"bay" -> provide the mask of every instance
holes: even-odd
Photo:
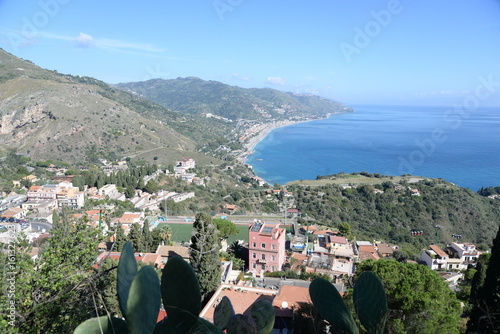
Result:
[[[353,106],[355,113],[335,114],[326,119],[296,124],[275,129],[254,148],[255,153],[249,156],[247,162],[252,165],[256,174],[270,184],[284,184],[290,181],[304,179],[315,179],[317,175],[328,175],[343,172],[348,173],[365,171],[387,175],[411,174],[420,176],[444,179],[475,191],[482,187],[493,186],[500,186],[500,108],[478,108],[469,111],[443,107],[383,106]]]

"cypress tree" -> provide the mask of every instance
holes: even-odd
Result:
[[[127,239],[127,237],[126,237],[123,229],[121,226],[121,224],[118,224],[117,227],[115,238],[114,247],[113,245],[113,250],[117,252],[121,252],[125,243],[126,243]]]
[[[140,229],[140,225],[137,223],[133,223],[131,226],[128,236],[128,240],[132,243],[134,251],[135,252],[144,252],[144,244],[142,236],[142,233]]]
[[[218,235],[219,235],[216,225],[208,214],[202,213],[198,213],[193,224],[193,235],[191,239],[190,259],[192,267],[197,275],[201,290],[205,298],[217,289],[221,281],[221,262],[219,256],[220,247],[221,248]]]
[[[152,234],[150,230],[150,228],[149,221],[146,219],[143,226],[142,235],[143,246],[144,252],[151,252],[156,251],[156,249],[154,243]]]
[[[477,271],[472,282],[470,302],[473,306],[468,324],[468,332],[475,333],[490,333],[488,334],[500,333],[500,226],[494,241],[489,258],[487,262],[487,257],[478,263]]]

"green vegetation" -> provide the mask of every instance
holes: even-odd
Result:
[[[220,233],[217,229],[217,227],[210,216],[204,213],[200,213],[196,215],[195,221],[193,224],[193,236],[191,237],[190,256],[190,262],[198,278],[202,294],[205,298],[216,290],[220,283],[221,271],[219,254],[221,246],[220,243]]]
[[[359,240],[381,240],[402,245],[406,244],[415,246],[407,250],[418,252],[420,248],[436,242],[436,225],[440,226],[440,239],[437,243],[448,243],[452,241],[451,235],[459,232],[469,241],[478,245],[487,244],[493,239],[493,234],[500,219],[500,208],[495,200],[483,197],[468,189],[458,187],[444,181],[436,180],[427,180],[414,183],[405,183],[397,184],[390,182],[372,185],[354,185],[350,187],[343,187],[333,184],[317,186],[307,186],[291,185],[287,188],[295,195],[297,208],[304,214],[323,225],[336,228],[343,227],[346,222],[350,225],[352,234]],[[414,236],[409,233],[414,229],[424,231],[424,235]],[[410,189],[418,190],[418,195],[413,194]]]
[[[489,259],[484,258],[479,261],[476,272],[473,278],[470,297],[470,303],[472,307],[468,324],[468,331],[476,333],[500,333],[500,225],[497,234],[493,241],[493,245]]]
[[[382,259],[377,261],[367,260],[360,263],[356,271],[356,275],[361,275],[366,271],[373,271],[381,280],[387,296],[388,309],[387,330],[391,333],[421,333],[425,334],[444,333],[458,333],[458,326],[461,312],[461,308],[455,294],[438,274],[427,266],[407,263],[402,263],[392,260]]]

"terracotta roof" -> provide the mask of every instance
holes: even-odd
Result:
[[[430,245],[430,249],[434,251],[439,257],[444,258],[449,256],[438,246],[434,245]]]
[[[385,244],[378,244],[377,246],[381,254],[393,254],[393,249],[389,246]]]
[[[309,293],[309,289],[306,287],[301,287],[289,285],[283,285],[280,290],[278,294],[274,299],[272,303],[275,308],[276,316],[283,317],[292,317],[293,311],[293,307],[297,308],[303,304],[312,303],[310,299]],[[286,308],[282,307],[284,302],[286,302],[287,306]]]
[[[359,260],[357,261],[361,262],[368,259],[372,259],[376,261],[380,259],[380,257],[376,252],[374,253],[366,251],[360,251],[359,254]]]
[[[345,237],[335,236],[330,236],[329,238],[331,243],[347,244],[347,239]]]
[[[176,255],[180,256],[184,258],[189,258],[189,249],[188,247],[178,246],[158,246],[158,248],[155,253],[162,255],[160,256],[169,257],[176,256]]]
[[[253,303],[257,300],[265,300],[272,301],[276,292],[275,290],[260,289],[232,286],[232,289],[223,289],[220,287],[203,310],[200,316],[207,320],[212,321],[215,307],[223,296],[227,296],[230,300],[236,314],[249,314],[249,309],[252,303]],[[240,287],[243,291],[237,291]],[[265,291],[267,292],[260,292]]]
[[[376,253],[376,250],[374,246],[372,245],[363,245],[359,246],[359,248],[360,253],[361,252],[365,252]]]

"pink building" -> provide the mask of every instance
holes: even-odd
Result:
[[[258,273],[267,271],[271,272],[281,270],[285,260],[285,236],[286,232],[284,228],[280,228],[278,223],[264,223],[259,221],[252,224],[249,228],[249,267],[250,271]]]

